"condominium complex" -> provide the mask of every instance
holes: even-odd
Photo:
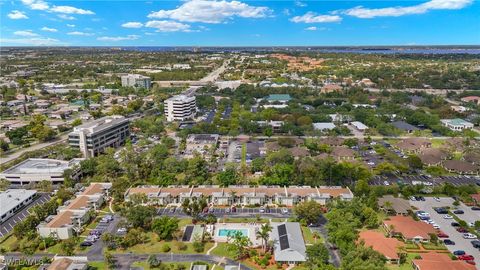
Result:
[[[73,147],[79,148],[82,153],[86,158],[94,156],[102,152],[109,147],[117,147],[123,144],[129,135],[129,120],[122,116],[115,115],[101,118],[89,123],[88,123],[75,127],[73,131],[69,135],[69,144]]]
[[[130,87],[141,88],[150,89],[151,82],[151,78],[149,77],[137,74],[126,74],[128,75],[121,76],[121,83],[123,87]]]
[[[184,121],[189,119],[193,119],[196,113],[196,100],[195,96],[177,95],[165,100],[164,105],[164,111],[168,122],[177,121]]]
[[[15,214],[15,212],[24,206],[32,202],[37,192],[35,190],[15,189],[9,189],[3,192],[0,192],[0,223],[5,221]]]
[[[12,184],[19,185],[23,185],[31,183],[40,182],[45,180],[49,181],[53,184],[61,184],[64,180],[64,172],[69,169],[72,169],[79,164],[82,159],[73,159],[69,161],[50,159],[44,159],[30,158],[7,169],[0,173],[0,179],[5,179]],[[76,178],[75,172],[73,175]]]
[[[278,205],[293,206],[302,201],[315,201],[323,205],[333,198],[339,198],[343,200],[352,200],[353,194],[348,188],[344,188],[337,186],[322,186],[318,187],[302,186],[292,186],[288,187],[272,186],[260,186],[256,187],[244,186],[231,186],[227,187],[211,186],[200,186],[196,187],[182,186],[158,187],[160,186],[142,186],[128,189],[124,196],[127,201],[132,194],[144,194],[151,204],[163,205],[172,204],[180,204],[187,198],[198,198],[202,197],[207,199],[208,203],[215,205],[230,205],[234,204],[243,205]]]
[[[111,183],[92,183],[73,199],[67,202],[63,205],[57,208],[57,215],[47,217],[45,221],[41,223],[37,226],[37,231],[41,237],[54,237],[60,239],[68,239],[81,232],[82,226],[89,222],[92,217],[91,215],[92,211],[98,211],[100,207],[104,204],[112,185]]]

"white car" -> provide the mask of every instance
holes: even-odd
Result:
[[[477,239],[477,236],[473,234],[469,233],[464,233],[463,236],[463,238],[468,239]]]
[[[438,197],[434,197],[435,201],[440,202],[440,198]]]
[[[287,208],[283,208],[282,211],[283,214],[288,214],[288,209]]]
[[[434,223],[430,224],[434,227],[432,228],[439,229],[440,229],[440,226],[438,224]]]
[[[450,215],[447,214],[442,217],[445,219],[452,219],[454,218]]]

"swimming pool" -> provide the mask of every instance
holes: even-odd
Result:
[[[244,236],[247,236],[248,238],[248,229],[229,229],[221,228],[223,229],[219,229],[218,232],[217,236],[222,237],[228,237],[229,235],[232,236],[236,233],[239,232]]]

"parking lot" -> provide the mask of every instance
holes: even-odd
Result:
[[[452,207],[454,200],[451,198],[440,198],[440,201],[436,201],[435,199],[430,197],[426,197],[424,201],[410,201],[410,204],[421,210],[429,213],[432,220],[440,226],[440,230],[448,235],[449,235],[449,239],[455,242],[455,245],[446,245],[447,249],[452,252],[456,250],[464,250],[468,254],[474,256],[476,265],[480,265],[480,254],[479,250],[473,247],[471,243],[469,243],[473,240],[463,238],[462,233],[456,231],[455,227],[451,226],[451,223],[455,221],[452,219],[443,219],[444,214],[439,214],[433,210],[433,207],[444,207],[448,206]],[[466,213],[458,216],[468,222],[466,218],[471,215]]]
[[[259,214],[263,216],[280,217],[289,218],[292,214],[292,210],[288,208],[272,208],[268,209],[260,208],[242,208],[238,207],[234,213],[226,209],[229,208],[213,208],[206,214],[210,213],[218,217],[230,216],[233,217],[254,217]],[[168,207],[166,208],[159,208],[157,211],[158,215],[179,216],[177,217],[187,216],[183,211],[182,207]]]
[[[0,237],[2,237],[7,234],[11,232],[16,224],[26,218],[31,213],[30,211],[31,207],[43,204],[50,200],[50,198],[51,198],[49,193],[38,193],[39,195],[34,201],[20,210],[13,216],[11,217],[0,225]]]
[[[467,185],[469,184],[480,185],[480,176],[449,176],[431,177],[424,175],[418,175],[400,176],[394,175],[384,176],[374,176],[370,182],[371,185],[384,185],[386,186],[396,184],[414,185],[423,184],[427,186],[433,186],[444,183],[448,182],[455,186]]]

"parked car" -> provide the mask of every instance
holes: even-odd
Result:
[[[456,256],[466,255],[464,254],[466,254],[465,251],[461,250],[457,250],[452,253]]]
[[[451,215],[447,214],[442,217],[445,219],[453,219],[453,217]]]
[[[464,254],[466,255],[461,255],[457,257],[459,260],[463,260],[467,261],[474,260],[474,257],[472,255],[468,255]]]
[[[442,232],[441,232],[436,235],[440,238],[446,238],[450,237],[446,234]]]
[[[462,210],[454,210],[453,213],[456,214],[464,214],[464,211]]]
[[[434,197],[435,201],[440,202],[440,198],[438,197]]]
[[[471,260],[469,260],[465,261],[465,262],[472,265],[476,265],[475,261]]]
[[[283,208],[282,211],[283,214],[288,214],[288,209],[287,208]]]
[[[472,246],[475,248],[480,248],[480,241],[478,240],[474,240],[472,241],[471,242]]]
[[[451,226],[455,227],[459,227],[461,225],[457,222],[453,222],[452,221]]]
[[[434,208],[435,211],[439,214],[448,214],[448,213],[447,209],[443,208]]]
[[[468,233],[468,230],[462,227],[460,227],[456,229],[458,232],[463,233]]]
[[[472,207],[471,206],[471,210],[478,211],[480,211],[480,207],[476,206]]]
[[[127,229],[123,227],[119,228],[118,227],[117,233],[126,233],[127,231]]]
[[[80,246],[85,247],[92,246],[93,244],[94,243],[87,241],[85,241],[81,243]]]
[[[445,245],[455,245],[455,242],[449,239],[444,239],[443,241]]]
[[[469,233],[464,233],[463,236],[463,238],[468,239],[477,239],[477,236],[473,234]]]

